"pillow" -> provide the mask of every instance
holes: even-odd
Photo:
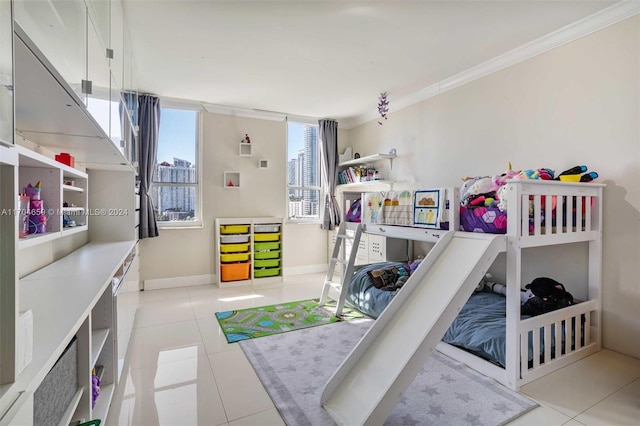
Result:
[[[409,275],[407,271],[404,267],[400,266],[401,267],[392,267],[384,269],[374,270],[368,271],[367,274],[370,278],[374,286],[379,289],[383,287],[395,284],[399,277]]]

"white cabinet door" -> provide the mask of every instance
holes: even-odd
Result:
[[[0,1],[0,143],[14,145],[14,112],[13,89],[13,21],[11,1]]]
[[[87,20],[85,3],[80,0],[58,1],[45,1],[15,0],[14,5],[14,14],[15,20],[22,28],[56,70],[71,87],[80,98],[84,98],[81,88],[82,79],[86,79],[86,28]]]

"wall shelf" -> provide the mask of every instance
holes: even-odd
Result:
[[[224,172],[223,183],[224,187],[227,188],[231,189],[236,188],[240,188],[241,184],[240,183],[240,172],[234,171],[226,171]]]
[[[250,143],[241,142],[239,145],[239,155],[242,156],[252,156],[252,144]]]
[[[375,154],[346,161],[339,163],[338,167],[345,167],[349,166],[358,165],[388,160],[391,165],[391,161],[397,156],[395,154],[391,155],[392,154],[382,154],[378,153],[380,154]]]

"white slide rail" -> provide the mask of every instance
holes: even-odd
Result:
[[[506,249],[506,238],[502,235],[465,233],[450,231],[443,235],[400,291],[343,362],[326,384],[321,397],[321,404],[338,425],[382,425],[400,397],[421,369],[456,316],[499,253]]]

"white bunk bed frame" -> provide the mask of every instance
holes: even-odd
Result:
[[[532,180],[508,180],[507,188],[506,279],[506,366],[502,368],[468,352],[443,342],[438,343],[438,350],[516,391],[523,385],[596,352],[601,349],[602,223],[602,204],[603,184]],[[589,262],[587,300],[572,306],[530,318],[521,320],[520,290],[523,286],[522,277],[522,250],[526,248],[570,243],[588,242]],[[447,231],[441,230],[377,224],[363,224],[363,232],[415,241],[436,242]],[[450,229],[459,229],[458,191],[449,191],[451,208],[449,217]],[[551,345],[553,335],[567,336],[561,344]],[[533,363],[528,360],[530,333],[532,337]],[[532,208],[534,213],[533,228],[530,231],[529,212]],[[556,223],[552,218],[552,201],[555,197]],[[569,213],[575,208],[575,217],[570,213],[562,215],[563,205]],[[541,340],[544,348],[541,355]]]

